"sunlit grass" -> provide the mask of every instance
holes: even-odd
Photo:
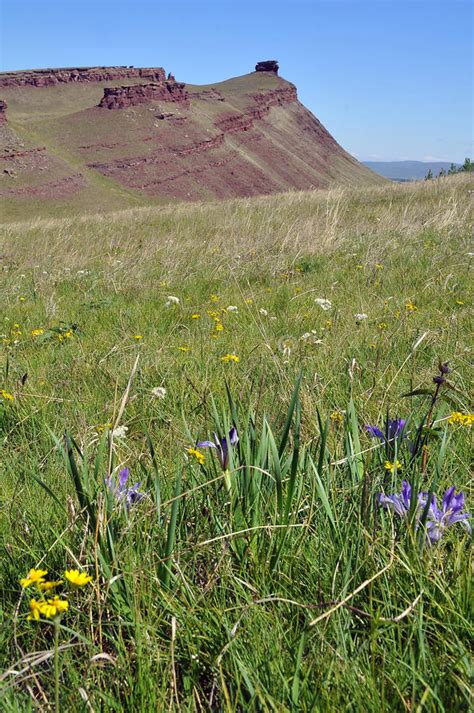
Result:
[[[352,191],[339,190],[159,209],[145,208],[77,219],[28,222],[3,226],[0,338],[3,342],[0,385],[2,600],[1,657],[6,711],[54,706],[53,626],[26,621],[29,609],[18,582],[31,568],[86,571],[94,580],[78,605],[73,601],[61,620],[59,645],[61,710],[117,710],[465,710],[469,704],[470,587],[468,538],[460,525],[450,528],[440,546],[420,548],[416,538],[375,504],[378,491],[399,492],[403,477],[441,495],[450,484],[464,491],[471,510],[469,396],[472,315],[469,179],[460,176],[428,183]],[[368,437],[362,424],[384,425],[386,417],[406,417],[412,434],[428,412],[429,396],[407,392],[432,388],[439,362],[450,360],[452,387],[436,405],[424,470],[403,445],[392,455]],[[129,510],[116,503],[104,479],[126,467],[146,497]],[[196,448],[196,443],[225,435],[233,424],[239,428],[239,446],[224,470],[212,449]],[[26,655],[40,651],[53,652],[30,665]]]

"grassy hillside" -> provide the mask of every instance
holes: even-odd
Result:
[[[461,522],[445,528],[438,544],[427,544],[423,530],[378,505],[378,493],[399,493],[403,477],[417,489],[442,495],[451,484],[466,494],[466,510],[472,509],[473,496],[469,465],[472,429],[468,425],[469,402],[472,313],[469,178],[458,176],[420,184],[294,193],[232,201],[129,209],[111,214],[5,224],[2,231],[0,434],[2,473],[0,533],[1,558],[0,687],[3,710],[55,709],[68,710],[454,711],[469,708],[469,649],[472,644],[469,539]],[[31,601],[48,596],[18,583],[32,567],[47,570],[54,581],[70,568],[86,572],[93,580],[73,591],[66,582],[56,588],[70,608],[59,617],[27,621]],[[105,483],[126,467],[144,497],[127,509]],[[216,431],[223,437],[234,424],[240,440],[222,469],[214,449],[195,446]],[[368,436],[365,423],[384,427],[386,417],[407,419],[406,431],[389,444]],[[449,361],[451,387],[433,383],[441,362]]]
[[[328,186],[334,184],[366,185],[382,183],[383,179],[365,168],[343,150],[310,112],[293,99],[274,106],[257,118],[249,120],[249,111],[259,107],[259,101],[276,91],[291,91],[293,85],[270,73],[256,72],[210,86],[188,86],[190,105],[155,101],[118,110],[97,108],[105,87],[137,83],[130,80],[65,84],[43,87],[8,87],[1,90],[1,97],[7,101],[7,123],[0,126],[0,191],[3,221],[23,219],[26,213],[33,217],[65,216],[95,210],[108,211],[142,205],[156,205],[182,200],[203,200],[276,193],[289,190]],[[236,127],[221,123],[233,118],[237,121]]]

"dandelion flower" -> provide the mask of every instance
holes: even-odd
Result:
[[[139,334],[135,335],[134,334],[134,339],[137,341],[141,341],[143,338],[143,336]]]
[[[45,578],[49,571],[44,570],[34,569],[30,569],[29,573],[28,573],[27,577],[20,579],[20,583],[23,588],[26,588],[32,584],[36,584],[37,585],[44,582]]]
[[[92,581],[93,577],[88,575],[84,572],[79,572],[79,570],[75,570],[66,570],[64,574],[69,583],[76,587],[81,587]]]

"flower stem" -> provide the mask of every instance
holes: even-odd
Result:
[[[55,713],[59,713],[60,710],[59,705],[59,618],[54,619],[54,665],[55,687]]]

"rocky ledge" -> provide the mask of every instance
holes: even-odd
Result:
[[[7,102],[3,100],[0,100],[0,124],[6,123],[7,118],[6,116]]]
[[[151,81],[162,82],[166,80],[165,70],[161,67],[153,68],[140,68],[121,66],[108,67],[64,68],[12,72],[0,74],[0,87],[30,86],[39,87],[51,86],[61,83],[92,82],[109,81],[131,79],[145,79]]]
[[[142,84],[127,86],[104,88],[104,95],[98,106],[102,108],[113,109],[120,109],[136,105],[153,101],[158,101],[175,102],[188,107],[189,105],[188,93],[185,88],[185,84],[173,81],[165,81],[158,83]]]

